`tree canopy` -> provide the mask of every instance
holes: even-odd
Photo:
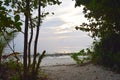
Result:
[[[111,33],[115,33],[120,34],[120,4],[119,6],[120,0],[115,1],[117,0],[76,0],[76,2],[75,6],[79,6],[84,5],[85,7],[84,6],[84,11],[83,11],[85,15],[85,16],[89,21],[88,25],[87,23],[83,23],[80,28],[81,29],[87,31],[91,31],[93,35],[91,36],[95,37],[93,36],[101,37],[105,37],[105,36],[110,34]]]
[[[11,16],[11,12],[14,11],[6,6],[8,6],[8,2],[6,2],[10,0],[5,0],[7,1],[0,1],[0,31],[6,32],[5,31],[7,32],[8,27],[10,30],[10,28],[13,29],[14,27],[15,30],[13,31],[21,31],[21,27],[22,23],[20,21],[20,16],[18,14],[12,15]]]
[[[85,16],[89,21],[89,23],[84,23],[81,25],[76,27],[76,29],[80,29],[84,31],[90,32],[93,34],[91,35],[93,38],[98,37],[99,39],[99,41],[95,41],[93,46],[93,50],[92,59],[96,62],[102,64],[106,66],[112,67],[116,66],[116,68],[120,69],[120,51],[120,4],[119,6],[120,0],[74,0],[76,1],[75,5],[76,7],[79,6],[83,5],[84,7],[83,12],[85,15]]]

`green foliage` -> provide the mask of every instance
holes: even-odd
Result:
[[[37,15],[34,17],[32,17],[32,12],[36,10],[37,8],[38,10],[38,0],[34,0],[33,2],[33,0],[29,2],[30,9],[29,13],[28,11],[25,11],[26,4],[24,0],[2,0],[4,1],[0,1],[0,31],[1,31],[5,32],[7,28],[15,29],[13,30],[16,31],[20,32],[21,31],[21,27],[23,23],[24,24],[21,20],[20,14],[23,13],[21,14],[29,15],[29,18],[31,15],[31,19],[32,23],[31,23],[33,27],[35,27],[38,21],[36,20],[38,20],[38,16]],[[47,5],[54,5],[58,4],[59,6],[61,3],[61,2],[57,0],[41,0],[41,7],[45,8]],[[50,13],[48,12],[42,12],[41,15],[41,19],[43,19],[47,15]]]
[[[119,3],[120,1],[118,0],[119,1],[113,0],[115,1],[111,0],[112,1],[104,0],[99,0],[101,1],[95,0],[76,0],[76,6],[84,5],[83,14],[84,12],[85,16],[89,21],[89,23],[83,23],[80,27],[79,25],[79,29],[86,31],[88,31],[92,32],[92,37],[96,37],[96,36],[101,38],[102,37],[108,36],[111,33],[119,33],[120,35],[119,31],[120,31],[120,7]]]
[[[72,54],[72,56],[71,57],[75,60],[77,64],[82,64],[86,61],[89,61],[90,59],[90,54],[92,53],[88,47],[86,50],[86,52],[84,49],[77,53]]]
[[[5,80],[21,80],[22,79],[21,75],[23,72],[21,71],[23,71],[22,67],[23,65],[22,64],[17,62],[13,59],[12,59],[5,61],[1,63],[1,70],[0,75],[0,79]]]
[[[15,15],[15,17],[14,18],[16,22],[20,20],[20,16],[19,15]]]
[[[85,16],[89,21],[89,23],[84,23],[80,26],[77,26],[76,29],[80,29],[87,32],[91,32],[92,34],[91,36],[94,38],[98,37],[99,38],[99,42],[95,41],[93,45],[94,49],[93,47],[92,61],[95,63],[98,63],[106,66],[113,67],[115,66],[120,67],[120,36],[120,4],[119,6],[120,0],[75,0],[76,2],[75,6],[79,6],[83,5],[84,7],[83,12],[85,15]]]
[[[13,70],[15,70],[13,69],[17,70],[21,68],[18,68],[18,63],[13,59],[8,59],[10,60],[5,60],[1,63],[5,65],[10,69]]]
[[[0,1],[0,31],[5,32],[7,32],[8,27],[9,28],[13,29],[13,27],[15,31],[19,31],[21,30],[15,27],[21,27],[22,23],[21,24],[19,15],[14,14],[16,15],[10,15],[12,14],[14,10],[10,8],[5,7],[8,6],[9,6],[9,5],[11,1],[12,0],[7,0],[3,1]],[[14,18],[15,19],[12,18],[13,16]]]
[[[112,34],[108,37],[103,39],[102,38],[99,42],[95,41],[97,42],[94,42],[93,54],[91,55],[92,57],[92,62],[96,64],[101,64],[108,67],[114,68],[115,70],[117,70],[115,69],[120,70],[120,53],[119,49],[120,41],[119,43],[120,38],[120,37],[119,37],[115,34],[116,35]]]
[[[100,63],[102,59],[101,55],[102,57],[102,47],[101,42],[95,41],[93,43],[93,53],[91,55],[92,58],[91,59],[94,64]]]

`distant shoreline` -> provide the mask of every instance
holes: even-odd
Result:
[[[75,53],[55,53],[53,54],[45,54],[45,57],[54,57],[65,56],[69,56]],[[23,57],[23,55],[19,54],[18,57]],[[33,57],[33,55],[30,56]]]
[[[55,57],[60,56],[65,56],[75,54],[73,53],[55,53],[53,54],[45,54],[45,56],[57,56]]]

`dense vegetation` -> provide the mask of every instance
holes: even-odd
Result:
[[[85,15],[85,16],[89,21],[89,23],[84,23],[81,25],[76,27],[76,29],[78,29],[88,32],[92,33],[91,34],[91,38],[92,36],[95,40],[93,44],[93,56],[92,60],[96,63],[98,63],[109,67],[116,68],[120,68],[120,4],[119,6],[120,0],[75,0],[76,2],[75,7],[83,5],[84,7],[83,12]],[[99,38],[97,41],[96,38]]]

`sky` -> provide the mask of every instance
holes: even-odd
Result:
[[[48,51],[46,52],[49,53],[61,53],[76,52],[89,47],[92,45],[93,40],[92,38],[88,36],[88,33],[78,30],[75,29],[75,26],[82,24],[84,22],[88,22],[87,19],[84,18],[84,14],[82,12],[82,8],[84,7],[79,7],[75,8],[74,6],[75,2],[71,0],[61,0],[62,2],[63,3],[59,6],[57,5],[53,6],[49,6],[46,8],[41,10],[50,12],[54,12],[55,13],[54,15],[50,14],[45,18],[41,26],[39,38],[38,43],[38,52],[42,52],[44,50]],[[19,33],[17,36],[14,40],[15,45],[15,49],[16,51],[23,52],[23,34]],[[34,15],[36,14],[35,12]],[[11,43],[12,45],[12,42]]]

